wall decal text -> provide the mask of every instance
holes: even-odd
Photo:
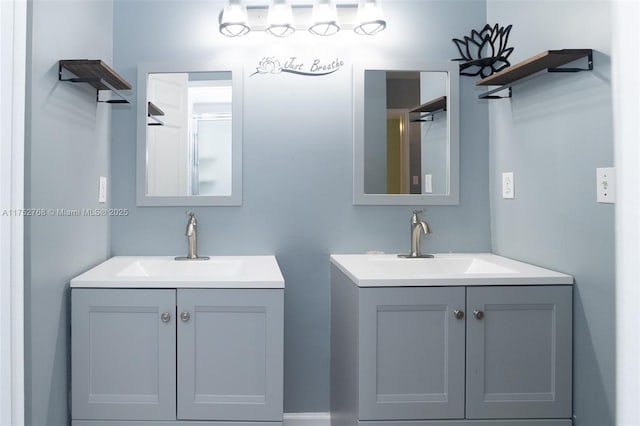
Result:
[[[310,61],[304,61],[294,56],[290,56],[286,61],[281,61],[274,57],[264,57],[259,63],[254,73],[250,77],[259,74],[272,74],[289,73],[306,76],[322,76],[331,74],[341,69],[344,65],[344,61],[338,58],[330,61],[324,61],[317,58]]]

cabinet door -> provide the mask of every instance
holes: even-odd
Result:
[[[181,317],[178,326],[178,419],[255,420],[282,421],[283,403],[283,291],[274,289],[265,290],[245,289],[240,290],[228,289],[179,289],[178,294],[178,313]]]
[[[72,373],[72,419],[127,420],[175,420],[175,290],[72,289],[71,367]],[[166,312],[171,318],[161,315]]]
[[[464,287],[432,287],[428,288],[372,288],[360,289],[359,322],[360,343],[359,348],[359,419],[366,420],[450,419],[464,417],[464,347],[465,321],[454,314],[455,310],[464,311],[465,291]]]
[[[467,417],[479,419],[486,418],[567,418],[571,417],[572,365],[572,290],[570,286],[532,286],[528,287],[492,287],[468,288],[467,297]],[[472,314],[476,310],[483,313],[477,318]]]

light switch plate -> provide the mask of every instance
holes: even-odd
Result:
[[[432,181],[432,174],[425,174],[424,187],[424,193],[431,193],[433,192]]]
[[[106,203],[107,197],[107,178],[103,176],[99,176],[99,191],[98,202],[101,203]]]
[[[515,190],[514,183],[514,172],[506,172],[502,174],[502,198],[507,199],[514,199],[514,194]]]
[[[597,198],[597,202],[602,203],[616,203],[616,184],[615,186],[616,175],[614,167],[608,167],[606,168],[597,168],[596,171]]]

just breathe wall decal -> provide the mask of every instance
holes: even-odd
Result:
[[[292,56],[282,62],[274,56],[262,58],[259,62],[256,70],[250,77],[260,74],[271,74],[290,73],[305,76],[325,76],[336,72],[344,66],[344,61],[338,58],[331,60],[323,60],[316,58],[310,61],[302,61],[298,57]]]

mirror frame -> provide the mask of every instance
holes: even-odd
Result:
[[[436,62],[411,61],[404,63],[393,62],[365,63],[354,65],[354,113],[353,153],[354,157],[353,178],[353,205],[455,205],[459,204],[459,157],[460,153],[459,142],[459,63],[450,61]],[[393,71],[439,72],[447,72],[447,105],[448,121],[447,125],[448,141],[448,162],[447,193],[443,194],[367,194],[364,190],[364,111],[365,99],[364,86],[365,74],[366,70]]]
[[[243,113],[243,70],[242,66],[214,63],[182,63],[178,64],[170,63],[144,63],[138,65],[137,116],[136,173],[136,206],[238,206],[242,205],[242,169]],[[232,194],[227,196],[202,195],[152,196],[146,194],[146,174],[147,152],[146,147],[147,127],[147,78],[149,73],[225,72],[232,71]]]

